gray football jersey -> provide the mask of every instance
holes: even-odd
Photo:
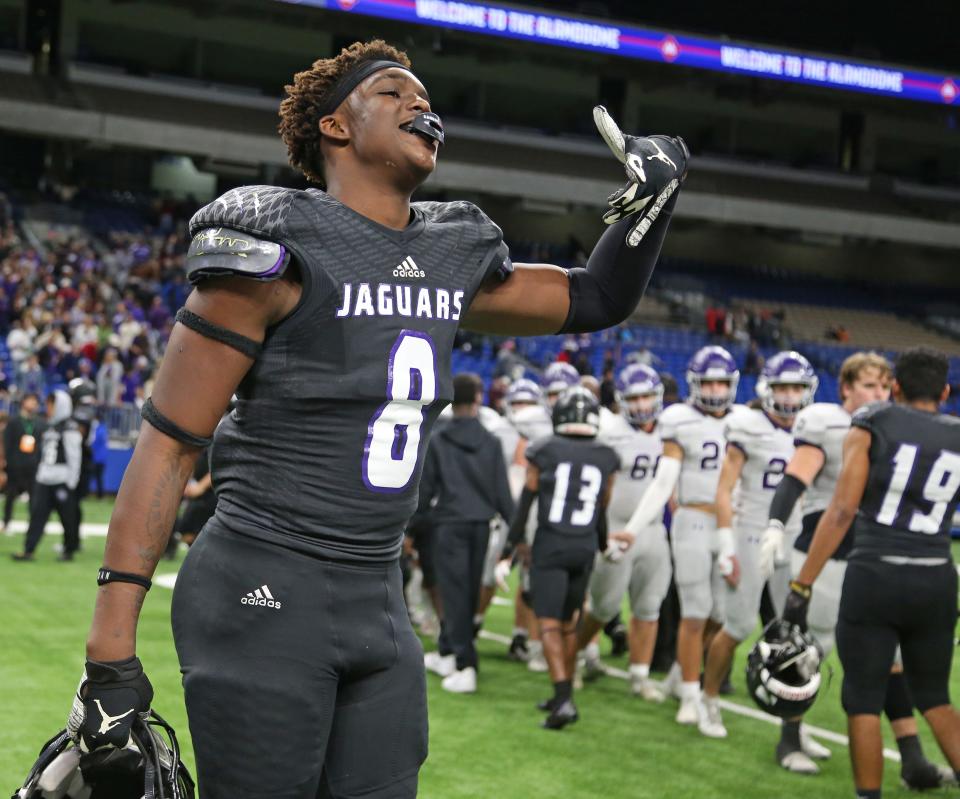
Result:
[[[794,445],[811,445],[820,449],[824,456],[824,465],[803,495],[803,515],[824,511],[830,502],[841,470],[843,445],[847,433],[850,427],[851,417],[841,405],[830,403],[815,403],[800,411],[796,418],[793,430]]]
[[[733,405],[723,417],[718,418],[704,413],[689,403],[678,403],[665,408],[659,419],[660,436],[664,442],[673,441],[684,450],[678,489],[678,501],[680,505],[699,504],[711,504],[715,502],[719,472],[725,445],[724,431],[731,418],[748,410],[742,405]]]
[[[292,254],[302,280],[302,298],[290,315],[268,330],[262,351],[237,390],[238,405],[216,432],[211,466],[218,497],[217,516],[230,530],[338,560],[389,560],[398,556],[404,527],[417,505],[419,480],[427,441],[441,408],[452,399],[451,350],[460,320],[485,278],[496,273],[505,276],[511,267],[501,232],[477,207],[465,202],[412,204],[412,220],[405,230],[391,230],[357,213],[318,189],[301,191],[253,185],[229,192],[199,211],[189,223],[192,236],[219,225],[277,242]]]
[[[650,433],[635,429],[618,413],[601,419],[600,433],[597,440],[613,449],[620,459],[620,468],[613,486],[608,513],[611,531],[624,529],[654,477],[662,454],[662,443],[657,427]]]
[[[553,435],[553,427],[550,412],[541,405],[530,405],[515,412],[511,421],[518,434],[529,442]]]
[[[741,472],[736,495],[734,524],[737,529],[749,529],[765,528],[769,519],[770,503],[794,451],[793,436],[791,431],[778,426],[760,409],[749,409],[744,413],[733,416],[727,425],[726,434],[727,445],[736,447],[744,453],[746,459]],[[791,515],[786,526],[787,534],[792,535],[799,533],[802,524],[798,505]]]

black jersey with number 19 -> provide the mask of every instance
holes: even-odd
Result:
[[[336,560],[386,561],[398,556],[405,524],[415,509],[426,443],[440,410],[452,399],[451,353],[457,326],[487,276],[506,276],[512,267],[500,231],[476,206],[465,202],[413,204],[410,224],[403,230],[391,230],[355,212],[322,191],[250,186],[228,192],[199,211],[190,222],[191,235],[201,238],[222,227],[280,244],[292,257],[302,280],[302,297],[293,312],[267,332],[263,350],[237,390],[238,406],[216,431],[211,465],[218,501],[214,523],[236,532]]]
[[[869,476],[855,525],[854,549],[850,560],[892,557],[925,558],[950,558],[950,528],[960,497],[960,419],[939,414],[925,412],[900,404],[874,403],[854,413],[851,426],[867,430],[871,435]]]

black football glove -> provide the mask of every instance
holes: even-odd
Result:
[[[638,215],[637,221],[629,231],[626,241],[629,247],[636,247],[658,216],[660,211],[685,178],[689,151],[682,138],[659,135],[639,137],[624,134],[603,106],[596,106],[593,113],[595,123],[601,135],[615,156],[625,167],[628,183],[607,199],[611,209],[602,217],[605,223],[612,224],[632,215]]]
[[[107,662],[87,661],[68,720],[67,729],[70,736],[83,753],[110,746],[122,748],[129,744],[131,728],[136,719],[148,713],[153,697],[153,690],[138,658],[134,656],[126,660]]]
[[[811,586],[804,585],[795,581],[790,581],[790,591],[786,599],[783,616],[784,621],[797,626],[803,631],[807,632],[807,613],[812,592]]]

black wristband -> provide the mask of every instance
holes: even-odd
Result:
[[[778,521],[785,526],[795,506],[807,487],[800,479],[790,474],[785,474],[777,487],[770,506],[769,519]]]
[[[145,577],[132,573],[115,571],[106,567],[101,567],[98,572],[97,580],[97,584],[101,586],[111,582],[124,582],[138,585],[149,591],[152,585],[152,581]]]

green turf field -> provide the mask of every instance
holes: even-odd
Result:
[[[561,732],[541,731],[535,702],[549,694],[548,679],[507,660],[503,643],[481,640],[481,688],[475,696],[451,696],[439,690],[439,678],[430,676],[430,757],[422,772],[420,795],[428,799],[562,797],[608,797],[612,799],[654,799],[736,797],[746,799],[844,797],[853,795],[846,746],[828,743],[835,753],[818,778],[804,778],[781,773],[772,760],[777,728],[763,722],[725,712],[729,739],[715,742],[673,722],[674,702],[655,707],[632,698],[624,681],[609,676],[577,693],[581,722]],[[54,562],[57,534],[44,539],[35,563],[13,563],[7,555],[22,547],[22,535],[0,537],[0,605],[0,797],[18,786],[42,743],[63,725],[80,674],[104,538],[85,538],[81,555],[71,564]],[[150,592],[141,617],[138,650],[156,691],[155,708],[179,730],[188,766],[193,765],[176,659],[169,624],[170,591],[158,586]],[[840,672],[835,657],[830,658],[834,674],[808,718],[809,723],[844,734],[845,722],[839,706]],[[487,627],[491,632],[507,636],[513,623],[511,607],[492,607]],[[884,795],[907,796],[899,786],[897,764],[887,761]],[[86,503],[86,522],[106,522],[110,503]],[[731,700],[752,706],[743,691],[743,648],[734,675],[737,692]],[[943,761],[921,722],[927,754]],[[174,572],[179,564],[163,561],[157,573]],[[626,669],[626,659],[612,664]]]

